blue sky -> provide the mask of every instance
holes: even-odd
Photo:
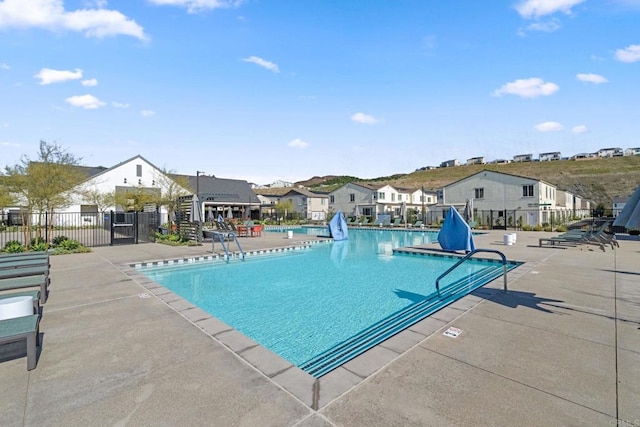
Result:
[[[112,166],[139,153],[159,167],[194,176],[197,169],[223,178],[239,178],[265,185],[277,179],[296,181],[318,175],[349,175],[367,178],[407,172],[447,160],[484,156],[488,161],[520,154],[559,151],[565,156],[611,147],[640,147],[640,0],[454,0],[340,0],[92,0],[4,0],[0,2],[0,166],[16,164],[24,154],[35,157],[40,139],[59,144],[91,166]]]

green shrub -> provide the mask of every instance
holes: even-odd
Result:
[[[532,229],[532,227],[531,226],[527,224],[522,224],[524,225],[520,225],[522,226],[520,227],[522,231],[531,231]]]
[[[565,232],[567,231],[567,227],[564,225],[560,225],[556,227],[556,231],[559,232]]]
[[[79,242],[75,240],[74,240],[67,239],[62,241],[59,245],[60,248],[66,251],[74,251],[78,249],[81,246]]]
[[[56,247],[69,238],[63,235],[59,235],[61,236],[57,236],[52,239],[52,246]]]
[[[30,246],[30,250],[32,251],[39,252],[44,252],[48,250],[49,246],[46,242],[42,241],[38,241]]]
[[[5,243],[4,250],[7,253],[20,253],[25,251],[25,247],[18,241],[16,240],[12,240],[14,241],[9,241]]]
[[[532,226],[532,231],[541,231],[543,230],[543,226],[539,224]]]
[[[40,244],[45,243],[46,245],[46,241],[41,237],[35,237],[31,239],[29,246],[31,248],[37,245],[42,245]]]

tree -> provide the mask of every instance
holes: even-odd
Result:
[[[156,174],[155,179],[157,186],[161,189],[160,197],[157,201],[158,206],[164,206],[167,210],[169,224],[172,224],[173,219],[178,206],[178,198],[189,194],[196,191],[190,190],[190,185],[187,177],[177,175],[172,171],[168,171],[165,167],[161,172]]]
[[[120,192],[120,191],[115,194],[115,204],[121,206],[124,211],[134,211],[139,212],[144,211],[145,205],[155,205],[160,198],[158,189],[138,186]]]
[[[4,220],[4,208],[9,207],[15,205],[15,201],[10,192],[8,187],[4,183],[3,181],[0,181],[0,224],[2,224]]]
[[[115,193],[114,191],[102,192],[96,188],[83,189],[80,194],[84,200],[96,206],[99,213],[103,213],[110,207],[115,205],[116,202]]]
[[[275,205],[275,209],[278,216],[278,217],[282,217],[286,221],[288,215],[294,212],[294,208],[293,204],[291,200],[286,200],[282,201],[282,200]]]
[[[42,238],[42,217],[47,213],[52,215],[55,209],[68,206],[73,201],[73,188],[86,179],[86,175],[78,166],[81,160],[56,143],[49,143],[41,140],[36,160],[32,160],[24,154],[19,164],[5,167],[6,177],[6,182],[10,192],[16,195],[17,202],[26,208],[23,219],[25,238],[27,242],[31,241],[31,231],[30,226],[33,213],[38,215],[37,225],[38,237]],[[54,224],[50,221],[48,225],[52,228]]]

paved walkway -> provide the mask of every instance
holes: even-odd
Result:
[[[516,245],[504,246],[502,233],[492,232],[476,237],[476,246],[501,250],[511,259],[526,263],[509,274],[508,294],[493,291],[503,285],[501,279],[462,299],[317,381],[271,356],[247,340],[132,271],[130,263],[211,255],[211,244],[198,247],[173,247],[156,244],[95,248],[93,253],[52,257],[51,290],[41,323],[43,345],[36,370],[27,372],[23,346],[11,344],[0,349],[0,426],[74,426],[78,425],[305,426],[546,425],[640,425],[640,240],[621,240],[618,250],[576,247],[566,249],[538,248],[538,239],[551,233],[519,232]],[[305,235],[286,240],[282,233],[263,233],[263,237],[241,239],[245,250],[293,246],[309,239]],[[463,332],[455,339],[441,333],[452,325]]]

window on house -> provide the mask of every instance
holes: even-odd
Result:
[[[391,196],[391,201],[395,201],[395,193],[392,193]]]
[[[378,199],[383,200],[385,199],[385,193],[383,192],[379,192],[378,195]]]
[[[136,176],[138,177],[142,177],[142,165],[136,165]]]
[[[326,205],[326,199],[322,198],[321,201],[321,205],[324,205],[322,206]]]
[[[398,201],[402,201],[402,195],[400,194],[398,194]]]
[[[355,202],[355,193],[354,195],[353,193],[349,195],[350,201],[351,202]]]
[[[474,189],[475,197],[473,198],[478,199],[484,199],[484,188],[476,188]]]
[[[523,185],[523,197],[532,197],[534,196],[533,189],[533,185]]]
[[[333,195],[331,195],[329,196],[330,200],[329,198],[330,203],[335,203],[335,196]]]

